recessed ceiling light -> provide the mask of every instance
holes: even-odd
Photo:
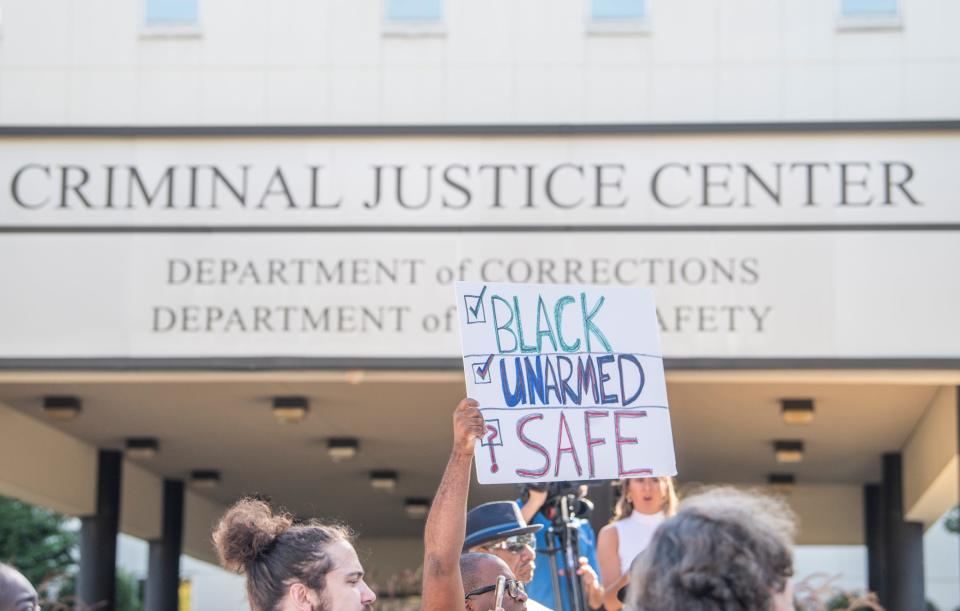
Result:
[[[395,489],[398,479],[397,471],[387,470],[378,470],[370,472],[370,484],[375,489],[385,491],[391,491]]]
[[[275,419],[282,424],[287,424],[298,423],[304,419],[309,410],[309,402],[305,397],[291,396],[283,396],[279,397],[274,397],[272,411]]]
[[[768,475],[768,483],[771,487],[771,488],[780,493],[788,493],[792,491],[795,486],[796,480],[795,476],[793,474],[781,473],[772,473]]]
[[[361,384],[364,380],[365,374],[363,370],[349,370],[345,372],[345,377],[346,381],[350,384],[355,385]]]
[[[812,422],[814,417],[814,401],[811,399],[781,399],[781,412],[784,422],[788,424],[808,424]]]
[[[429,508],[429,499],[420,497],[414,498],[406,498],[404,507],[406,516],[411,519],[424,519],[427,515]]]
[[[82,403],[79,398],[71,396],[46,396],[43,400],[43,409],[46,416],[52,420],[62,421],[66,421],[74,419],[80,415],[82,411]]]
[[[197,488],[208,489],[216,488],[220,482],[221,476],[219,471],[215,470],[203,469],[205,470],[195,470],[191,472],[190,481],[193,486]]]
[[[357,454],[359,449],[359,445],[357,440],[353,438],[333,438],[328,441],[327,448],[328,454],[335,463],[354,458]]]
[[[149,459],[155,457],[159,450],[159,441],[155,438],[151,438],[144,437],[140,438],[127,438],[125,445],[125,454],[128,458],[135,459]]]
[[[778,463],[798,463],[802,461],[804,457],[804,442],[795,440],[780,440],[774,442],[774,448],[775,458]]]

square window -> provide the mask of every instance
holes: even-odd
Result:
[[[643,20],[646,16],[646,0],[591,0],[591,19],[596,20]]]
[[[196,24],[198,20],[198,0],[145,0],[145,23],[150,26],[159,25],[169,25]]]
[[[386,20],[394,22],[436,22],[442,19],[443,0],[386,0]]]
[[[902,18],[900,12],[900,0],[839,0],[839,11],[837,23],[838,30],[843,31],[902,29]]]
[[[899,14],[898,0],[841,0],[841,12],[843,16],[850,17],[895,17]]]

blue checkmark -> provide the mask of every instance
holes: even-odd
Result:
[[[487,384],[491,383],[491,366],[494,356],[492,353],[485,362],[472,363],[472,367],[474,376],[474,384]]]
[[[487,288],[485,285],[478,295],[464,295],[464,299],[467,315],[467,324],[482,323],[486,322],[483,300]]]

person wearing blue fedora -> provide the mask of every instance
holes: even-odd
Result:
[[[528,525],[523,518],[519,507],[514,501],[496,501],[477,506],[467,514],[466,535],[462,551],[489,553],[502,559],[512,570],[518,580],[528,584],[533,578],[536,554],[535,550],[536,542],[535,533],[544,527],[540,525]],[[527,604],[530,611],[547,609],[529,599]]]

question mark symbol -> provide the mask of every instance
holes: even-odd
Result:
[[[488,448],[489,448],[491,459],[491,472],[496,473],[499,469],[495,455],[494,446],[494,442],[500,434],[498,428],[490,424],[486,424],[486,429],[489,433],[486,439]]]

